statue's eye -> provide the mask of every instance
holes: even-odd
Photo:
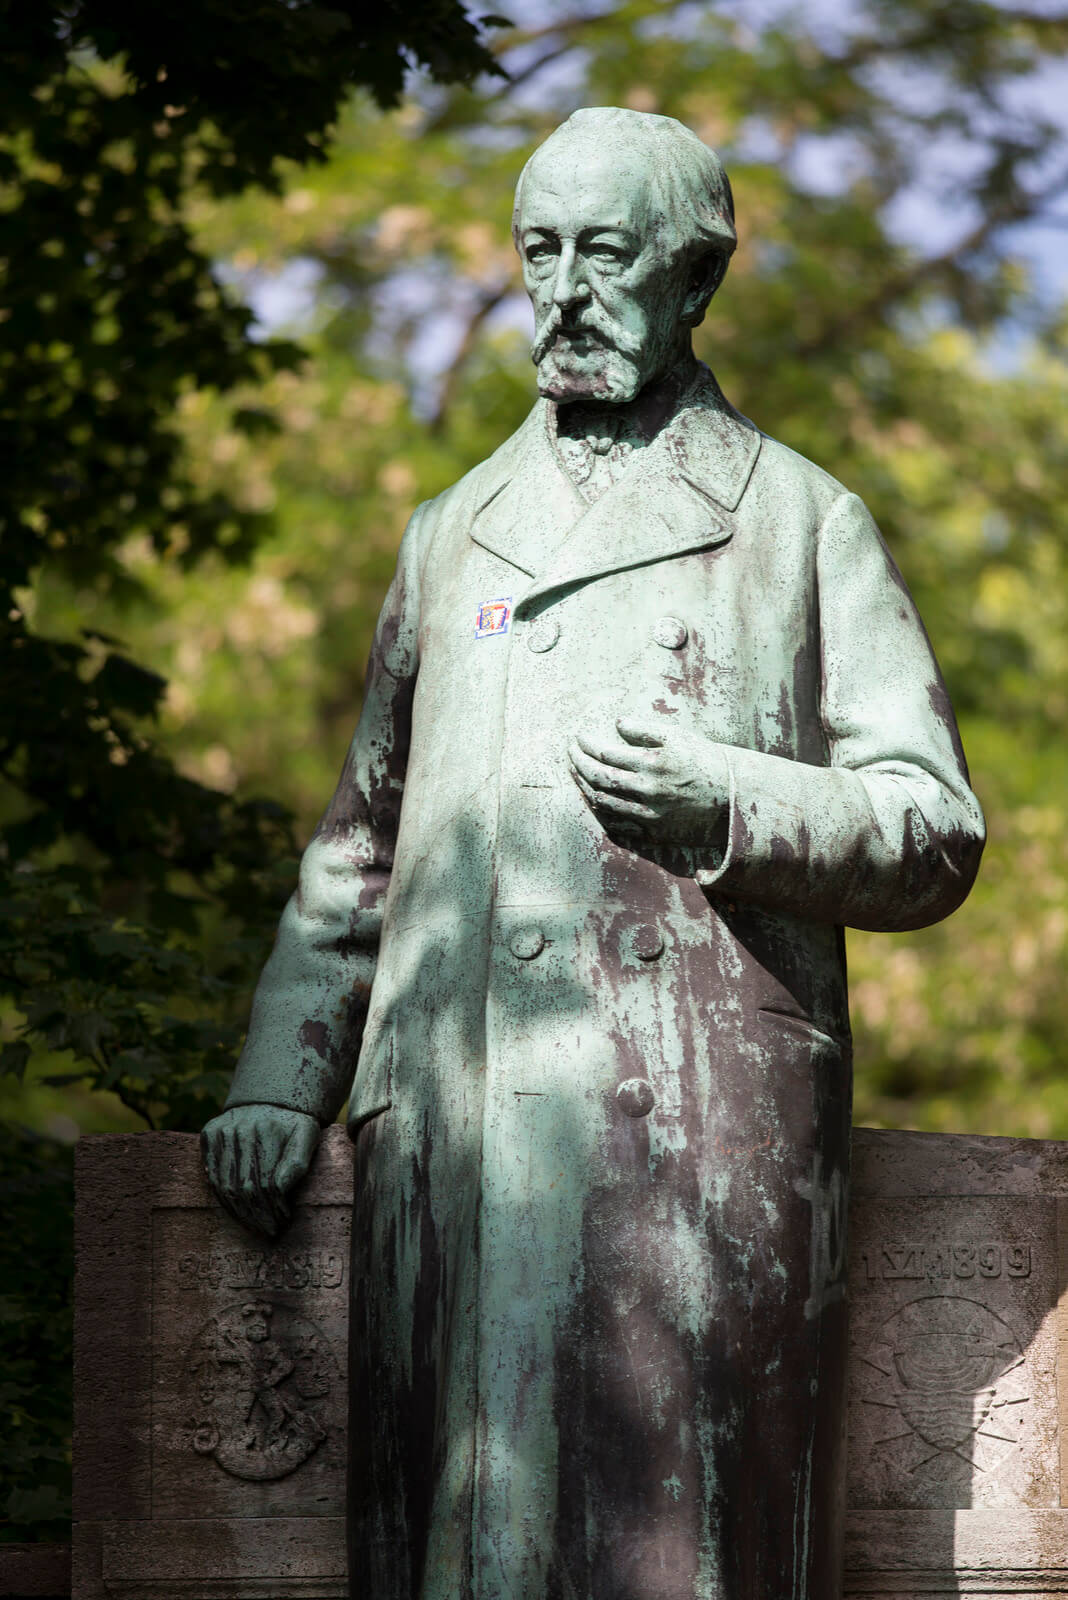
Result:
[[[604,241],[599,241],[589,245],[587,253],[590,259],[602,264],[624,264],[628,258],[629,253],[623,246]]]

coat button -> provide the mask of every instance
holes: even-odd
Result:
[[[658,619],[653,628],[652,635],[655,642],[667,649],[674,650],[681,649],[688,641],[688,630],[684,622],[675,616],[667,615]]]
[[[632,936],[634,952],[641,961],[655,961],[664,951],[664,940],[656,925],[648,924],[636,928]]]
[[[554,617],[546,615],[534,620],[527,633],[527,646],[533,652],[542,653],[552,649],[558,641],[560,634],[559,624]]]
[[[655,1103],[655,1097],[651,1086],[646,1080],[639,1078],[632,1078],[624,1081],[617,1087],[617,1099],[621,1108],[626,1115],[632,1118],[647,1116]]]
[[[519,960],[529,960],[538,956],[545,946],[545,936],[539,927],[527,927],[518,929],[511,936],[509,946],[513,955]]]

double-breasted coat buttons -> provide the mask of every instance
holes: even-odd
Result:
[[[652,637],[656,643],[669,650],[678,650],[684,647],[688,639],[688,630],[686,625],[680,618],[670,615],[666,615],[659,618],[653,626]]]
[[[655,1103],[655,1096],[652,1088],[647,1080],[640,1078],[630,1078],[620,1083],[616,1092],[617,1101],[624,1114],[632,1118],[638,1118],[648,1115]]]
[[[655,961],[664,951],[664,939],[659,929],[654,924],[642,924],[635,929],[632,936],[632,948],[639,959],[643,961]]]
[[[552,649],[560,638],[560,628],[557,619],[550,615],[543,615],[535,620],[530,626],[526,636],[528,648],[534,653],[542,653]]]

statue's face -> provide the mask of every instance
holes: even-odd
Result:
[[[586,140],[551,141],[533,161],[523,182],[517,233],[525,284],[534,308],[536,327],[532,349],[540,393],[561,402],[592,398],[617,404],[633,399],[648,382],[664,374],[688,345],[689,331],[681,320],[687,273],[662,236],[663,224],[650,203],[648,179],[640,160],[616,149],[596,149]]]

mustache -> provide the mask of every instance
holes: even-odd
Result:
[[[566,338],[584,336],[624,356],[637,356],[641,349],[641,342],[602,315],[598,308],[592,305],[585,305],[575,321],[566,317],[558,306],[554,305],[537,329],[531,351],[534,364],[540,364],[560,335]]]

